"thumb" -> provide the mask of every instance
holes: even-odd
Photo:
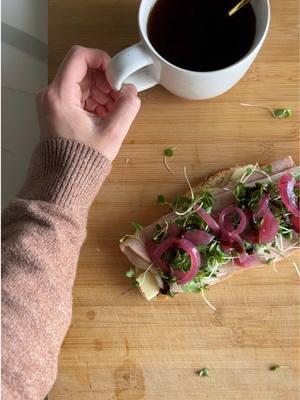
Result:
[[[111,131],[117,134],[120,138],[123,141],[140,108],[141,103],[136,90],[135,86],[130,84],[123,87],[119,93],[119,95],[115,102],[114,106],[108,115],[103,122],[105,121],[105,126]]]

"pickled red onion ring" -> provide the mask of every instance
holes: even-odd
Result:
[[[215,219],[210,215],[201,207],[199,208],[195,208],[195,210],[201,218],[205,221],[208,226],[214,233],[219,234],[221,233],[221,230],[219,225]]]
[[[225,234],[232,235],[238,235],[242,233],[245,229],[247,224],[247,219],[243,211],[239,208],[235,206],[230,206],[221,211],[221,212],[219,216],[219,224],[222,230]],[[226,222],[226,217],[233,214],[237,214],[239,216],[240,220],[236,228],[234,228],[232,224],[227,221]]]
[[[298,188],[298,184],[295,179],[290,173],[285,173],[287,174],[283,174],[278,183],[278,186],[281,199],[287,210],[297,217],[300,217],[300,212],[299,208],[298,199],[294,191],[295,186],[296,184]]]
[[[196,275],[200,267],[201,262],[201,258],[199,253],[196,247],[189,240],[185,239],[179,239],[174,237],[172,238],[168,238],[157,244],[150,242],[146,244],[147,250],[152,261],[157,266],[164,272],[170,273],[173,276],[177,278],[177,284],[183,284],[187,283],[193,279]],[[174,247],[180,249],[184,250],[190,256],[191,266],[189,271],[185,272],[179,271],[171,268],[162,258],[163,254],[169,249]]]

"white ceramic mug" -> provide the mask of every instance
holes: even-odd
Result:
[[[248,70],[262,46],[267,34],[270,22],[270,5],[269,0],[252,0],[252,4],[256,17],[256,32],[254,42],[251,49],[243,58],[232,65],[223,69],[207,72],[199,72],[183,69],[172,64],[165,59],[154,49],[149,40],[147,32],[147,24],[149,15],[156,0],[142,0],[140,5],[138,21],[141,41],[117,54],[111,61],[106,72],[107,79],[111,86],[116,90],[120,90],[123,84],[133,83],[139,92],[150,88],[158,84],[160,84],[172,93],[180,97],[193,100],[206,99],[217,96],[227,91],[239,81]]]

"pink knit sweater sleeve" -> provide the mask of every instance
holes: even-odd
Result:
[[[44,399],[55,380],[59,350],[71,320],[72,298],[72,290],[80,249],[85,238],[88,209],[111,167],[110,163],[104,156],[92,149],[75,141],[58,139],[50,139],[39,144],[33,156],[27,180],[19,195],[3,213],[2,220],[2,400],[40,400]]]

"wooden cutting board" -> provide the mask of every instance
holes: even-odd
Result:
[[[159,86],[140,94],[142,101],[142,108],[114,165],[113,170],[93,205],[90,214],[87,239],[81,253],[74,293],[73,322],[62,347],[57,380],[50,395],[50,400],[186,400],[200,399],[219,400],[299,400],[299,278],[290,259],[278,264],[276,272],[269,266],[239,274],[225,283],[210,289],[206,295],[217,311],[210,309],[198,295],[184,295],[167,301],[145,302],[136,289],[129,290],[130,284],[124,274],[130,265],[118,248],[119,238],[132,230],[131,221],[149,224],[164,211],[155,204],[156,195],[161,193],[169,197],[187,190],[182,171],[184,164],[193,183],[203,176],[227,167],[256,162],[267,163],[290,153],[299,163],[298,135],[299,131],[298,26],[299,4],[297,0],[273,0],[271,29],[265,44],[256,61],[242,81],[229,92],[217,98],[205,101],[193,102],[177,98]],[[74,44],[101,48],[113,54],[138,40],[137,15],[139,0],[49,0],[49,77],[51,81],[66,51]],[[290,120],[274,120],[265,110],[240,107],[240,102],[245,102],[276,107],[291,107],[295,114]],[[163,149],[176,146],[176,155],[169,161],[176,175],[170,175],[163,165]],[[209,367],[210,377],[202,378],[195,374],[196,369]],[[269,371],[271,364],[288,365],[287,369]],[[293,259],[299,261],[299,252]]]

